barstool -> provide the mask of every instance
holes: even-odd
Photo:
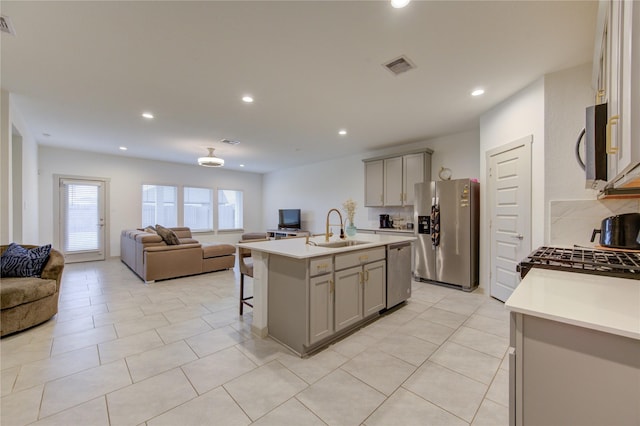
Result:
[[[251,256],[251,250],[246,248],[238,247],[238,258],[240,274],[240,290],[239,311],[240,315],[243,315],[243,307],[246,305],[253,308],[253,304],[248,301],[253,299],[253,296],[244,297],[244,288],[245,276],[253,278],[253,260]],[[267,239],[265,233],[251,233],[249,234],[243,234],[242,239],[239,243],[266,241]]]

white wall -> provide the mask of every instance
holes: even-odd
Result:
[[[40,146],[40,174],[39,178],[40,196],[40,237],[42,241],[55,241],[52,208],[54,204],[54,174],[82,177],[93,177],[109,179],[109,239],[110,251],[107,256],[120,256],[120,230],[139,227],[141,222],[142,197],[142,184],[171,184],[222,189],[242,190],[244,198],[244,226],[247,231],[263,230],[262,217],[262,175],[258,174],[200,167],[181,164],[131,158]],[[203,242],[214,241],[237,242],[240,238],[240,233],[196,234],[195,238]]]
[[[486,181],[486,163],[485,158],[487,151],[494,149],[529,135],[533,135],[532,152],[532,192],[531,196],[532,210],[531,243],[533,248],[542,245],[544,238],[544,218],[545,206],[544,192],[545,188],[544,133],[545,125],[544,118],[544,78],[541,78],[481,116],[480,123],[480,166],[481,182]],[[488,224],[487,193],[481,190],[480,288],[488,289],[489,277],[489,267],[490,238]]]
[[[0,141],[0,199],[0,243],[5,244],[12,242],[28,244],[43,244],[39,234],[38,207],[39,203],[37,167],[38,155],[37,144],[34,137],[28,130],[26,124],[17,110],[13,107],[10,94],[2,89],[0,97],[0,126],[1,130]],[[21,206],[16,206],[16,211],[20,212],[22,225],[20,241],[14,241],[13,229],[14,215],[14,200],[12,187],[14,180],[12,171],[14,162],[20,162],[22,172],[18,178],[22,189]],[[12,148],[13,132],[14,128],[21,136],[21,153],[20,157],[15,157]]]
[[[414,214],[411,209],[395,208],[364,208],[364,166],[363,159],[430,148],[434,150],[432,161],[432,178],[436,179],[440,165],[450,168],[453,173],[453,178],[466,177],[477,177],[479,173],[479,148],[477,131],[470,131],[439,138],[372,151],[359,155],[351,156],[269,173],[264,175],[264,222],[268,228],[276,228],[278,221],[278,208],[301,208],[303,228],[315,233],[324,233],[327,212],[332,208],[338,208],[343,214],[342,203],[351,197],[357,204],[355,223],[359,228],[378,227],[378,214],[384,212],[406,216]]]

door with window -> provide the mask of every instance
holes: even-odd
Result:
[[[105,193],[106,182],[101,180],[60,178],[59,183],[59,211],[60,232],[59,239],[66,263],[105,260],[105,237],[107,233],[105,217],[106,206]]]

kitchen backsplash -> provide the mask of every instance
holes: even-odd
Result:
[[[561,246],[570,247],[574,245],[592,247],[599,241],[597,236],[595,244],[590,241],[593,229],[600,229],[602,219],[619,214],[636,212],[640,212],[640,199],[607,199],[605,200],[582,200],[550,201],[550,229],[549,244],[553,246]]]

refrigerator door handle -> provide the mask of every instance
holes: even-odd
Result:
[[[433,204],[431,211],[431,233],[432,245],[437,248],[440,244],[440,233],[439,235],[440,227],[440,208],[439,204]]]

